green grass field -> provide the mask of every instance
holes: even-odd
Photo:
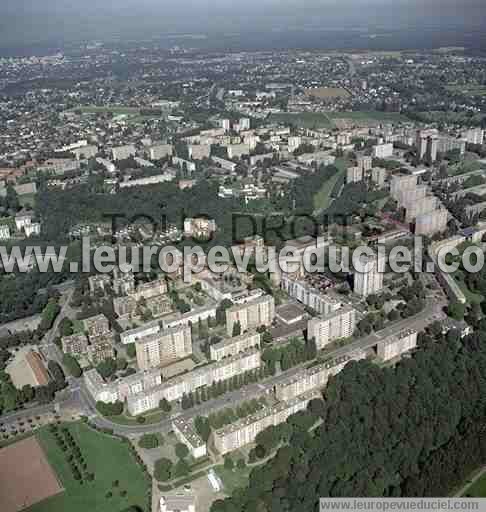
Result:
[[[213,468],[222,481],[224,486],[224,490],[225,494],[231,495],[238,488],[245,487],[248,483],[250,473],[252,468],[246,467],[242,470],[236,468],[232,471],[228,470],[222,465]]]
[[[291,124],[295,126],[312,129],[325,128],[330,129],[334,128],[334,124],[330,119],[327,114],[321,113],[304,112],[300,113],[281,113],[271,114],[269,118],[269,122],[286,123]]]
[[[105,113],[111,113],[115,115],[130,114],[139,115],[140,109],[136,107],[106,106],[101,107],[97,106],[85,106],[83,107],[77,107],[71,110],[74,111],[79,111],[86,114]]]
[[[486,498],[486,474],[483,474],[475,483],[468,487],[466,491],[463,495],[465,497]]]
[[[404,115],[399,113],[390,112],[372,111],[358,111],[354,112],[332,112],[328,113],[330,119],[349,119],[359,121],[378,121],[401,122],[406,122],[410,120]]]
[[[468,96],[486,96],[486,86],[482,85],[463,85],[451,84],[447,86],[446,85],[446,89],[451,92],[457,93],[461,93]]]
[[[87,481],[81,484],[73,478],[70,468],[65,456],[57,444],[51,432],[46,428],[38,431],[37,435],[50,463],[56,472],[65,490],[62,494],[48,499],[29,508],[27,512],[119,512],[130,506],[136,505],[145,510],[148,490],[150,485],[141,469],[132,456],[127,446],[119,440],[93,430],[82,422],[68,424],[69,429],[80,448],[82,454],[88,466],[88,471],[95,474],[95,481]],[[112,486],[116,480],[120,481],[118,486]],[[110,498],[106,496],[109,491],[114,495]],[[121,491],[126,491],[126,496],[121,496]]]
[[[335,164],[335,166],[340,170],[338,172],[322,185],[321,189],[316,193],[313,200],[315,209],[326,209],[330,206],[332,201],[331,194],[335,185],[341,177],[345,176],[348,163],[343,159],[337,158]]]

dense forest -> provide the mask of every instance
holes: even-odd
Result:
[[[314,429],[282,429],[290,436],[287,443],[279,448],[274,459],[252,470],[248,487],[236,491],[232,497],[214,502],[211,512],[260,512],[283,511],[287,512],[318,511],[318,497],[343,497],[446,496],[472,472],[486,463],[486,398],[486,333],[476,333],[461,339],[457,331],[451,331],[444,337],[439,326],[433,332],[420,334],[419,349],[411,358],[404,359],[395,367],[382,368],[368,361],[350,363],[327,387],[323,401],[311,403],[311,409],[322,417],[322,424]],[[256,442],[261,445],[269,435],[260,435]],[[257,446],[257,450],[265,454],[265,446]],[[274,438],[272,445],[278,446]]]

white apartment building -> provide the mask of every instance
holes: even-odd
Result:
[[[288,295],[315,311],[320,315],[326,315],[341,308],[341,303],[335,298],[329,295],[324,294],[304,281],[290,278],[288,275],[283,275],[281,281],[281,287]]]
[[[6,224],[1,224],[0,227],[0,240],[7,240],[11,238],[10,230],[9,226]]]
[[[228,338],[210,346],[210,356],[212,361],[219,361],[226,358],[248,350],[251,348],[259,348],[261,344],[261,334],[256,332],[251,331],[232,338]]]
[[[357,157],[357,164],[359,168],[364,172],[362,173],[366,173],[372,169],[372,160],[373,160],[371,156],[363,155]]]
[[[343,338],[347,338],[353,335],[356,327],[356,310],[350,306],[345,306],[340,309],[320,318],[313,318],[308,321],[308,339],[314,339],[318,350],[320,350],[333,341]]]
[[[232,144],[227,146],[227,150],[228,158],[231,159],[241,158],[243,156],[249,155],[250,151],[250,148],[248,144]]]
[[[117,161],[118,160],[125,160],[131,157],[136,155],[136,150],[135,146],[130,144],[131,145],[125,145],[113,148],[112,151],[112,156],[113,160]]]
[[[157,367],[175,360],[183,358],[192,355],[192,339],[190,326],[179,326],[155,333],[139,339],[135,342],[137,363],[140,370],[147,370],[151,368]]]
[[[381,144],[373,146],[373,156],[374,158],[383,159],[391,158],[393,155],[393,143],[387,143],[385,144]]]
[[[466,131],[462,133],[462,139],[464,139],[467,143],[471,144],[475,144],[479,145],[483,143],[484,137],[484,132],[481,128],[477,128],[475,129],[471,129]]]
[[[384,276],[385,266],[384,261],[376,256],[369,258],[364,255],[361,261],[361,268],[354,271],[354,293],[360,296],[365,297],[377,293],[383,289]]]
[[[239,322],[241,327],[241,333],[253,328],[264,326],[270,326],[274,320],[275,314],[275,302],[273,297],[269,295],[265,295],[240,305],[234,305],[226,310],[226,322],[227,332],[229,336],[233,336],[233,328],[235,323]]]
[[[201,160],[205,158],[209,158],[210,156],[211,150],[211,146],[208,144],[201,144],[197,145],[192,145],[188,146],[189,157],[194,160]]]
[[[207,454],[206,444],[197,432],[194,426],[193,419],[186,420],[186,419],[180,417],[175,419],[172,423],[173,430],[175,435],[180,442],[187,446],[191,455],[196,459],[206,456]]]
[[[363,171],[361,167],[356,166],[347,168],[347,175],[346,182],[349,183],[355,183],[359,182],[363,180]]]
[[[443,232],[447,228],[448,213],[446,209],[437,209],[437,210],[417,216],[415,223],[415,235],[424,235],[431,236],[437,233]]]
[[[380,188],[384,187],[388,172],[386,169],[382,168],[373,168],[371,172],[371,178],[373,182],[374,183]]]
[[[409,330],[400,332],[396,335],[391,336],[382,341],[377,344],[377,357],[384,362],[395,358],[406,352],[411,350],[417,346],[417,331]]]
[[[414,190],[417,186],[417,175],[398,175],[392,177],[391,182],[390,191],[391,195],[395,200],[399,200],[403,192]]]
[[[168,156],[173,156],[173,146],[170,144],[162,144],[160,145],[155,145],[150,147],[148,151],[149,151],[149,158],[152,160],[159,160],[164,158]]]
[[[310,401],[319,397],[318,393],[310,392],[287,401],[278,403],[272,407],[267,407],[248,417],[242,419],[237,422],[222,428],[212,433],[212,442],[216,450],[222,455],[229,453],[255,441],[256,436],[265,429],[271,426],[276,426],[286,421],[290,416],[306,409]]]
[[[127,397],[127,407],[130,414],[135,416],[141,414],[158,407],[160,400],[165,398],[168,402],[179,400],[186,394],[193,392],[197,389],[205,386],[209,386],[215,382],[223,381],[231,378],[237,375],[250,371],[255,370],[261,366],[261,354],[259,350],[255,349],[251,349],[243,353],[196,369],[192,371],[167,380],[163,383],[155,387],[151,387],[144,391]]]
[[[153,321],[144,324],[136,328],[128,330],[124,332],[120,333],[120,339],[123,344],[128,344],[135,343],[139,339],[143,339],[143,338],[157,333],[161,330],[161,326],[159,321]]]
[[[335,359],[330,360],[317,366],[302,370],[286,379],[279,381],[274,390],[276,398],[281,401],[289,400],[312,390],[323,388],[326,386],[330,377],[336,375],[351,361],[356,361],[367,358],[364,350],[358,350]]]

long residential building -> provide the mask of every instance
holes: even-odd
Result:
[[[211,364],[197,368],[192,371],[170,379],[162,383],[158,386],[147,389],[147,391],[132,395],[127,398],[127,407],[130,414],[137,415],[158,407],[160,401],[165,398],[168,402],[179,400],[186,394],[193,392],[202,387],[209,386],[213,383],[226,380],[249,371],[255,370],[261,366],[261,355],[259,350],[255,349],[251,349],[243,353]]]
[[[114,382],[106,383],[96,369],[92,369],[84,372],[84,381],[88,390],[93,397],[95,401],[101,401],[107,403],[113,403],[117,401],[123,401],[129,397],[138,394],[161,384],[162,380],[160,369],[155,369],[148,371],[136,373],[120,379]]]
[[[218,361],[245,351],[255,347],[259,348],[261,344],[261,334],[255,331],[250,331],[235,337],[223,339],[223,340],[210,346],[210,354],[211,360]]]
[[[154,333],[138,339],[135,343],[137,362],[140,370],[147,370],[151,368],[157,367],[175,360],[183,358],[192,355],[192,343],[191,328],[187,326],[179,326]]]
[[[212,433],[212,442],[216,450],[222,455],[229,453],[255,441],[256,436],[265,429],[271,426],[276,426],[286,421],[290,416],[306,409],[310,401],[320,396],[317,392],[313,391],[284,402],[280,402],[271,407],[266,407],[252,415],[242,419],[235,423],[226,426]]]
[[[321,315],[326,315],[341,308],[341,303],[335,298],[331,296],[323,294],[321,291],[311,286],[303,280],[294,279],[286,275],[282,275],[281,285],[282,289],[290,296]]]
[[[187,420],[182,417],[178,417],[172,423],[173,431],[177,439],[188,448],[190,453],[195,459],[203,457],[207,455],[207,451],[206,444],[194,427],[194,423],[192,418]]]
[[[356,310],[350,306],[346,306],[320,318],[313,318],[308,321],[308,339],[314,339],[318,350],[320,350],[333,341],[343,338],[347,338],[353,335],[356,327]]]
[[[270,326],[275,316],[275,302],[273,297],[269,295],[265,295],[240,305],[234,305],[226,310],[226,320],[227,332],[229,336],[233,336],[233,327],[238,321],[241,327],[240,331],[244,332],[250,329],[257,328],[261,326]]]
[[[411,350],[417,346],[417,331],[411,330],[406,330],[389,337],[377,344],[377,357],[383,361],[387,361],[393,359],[410,350]]]
[[[362,350],[358,350],[338,358],[335,358],[318,365],[302,370],[286,379],[279,381],[274,390],[277,400],[288,400],[315,389],[324,388],[327,384],[330,377],[336,375],[351,361],[357,361],[365,358],[367,354]]]

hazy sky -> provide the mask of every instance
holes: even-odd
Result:
[[[485,0],[239,0],[4,0],[0,0],[0,45],[66,40],[70,41],[86,38],[109,38],[114,35],[130,38],[143,37],[153,37],[169,32],[226,32],[306,27],[338,28],[357,27],[368,28],[439,27],[477,28],[486,22]]]

